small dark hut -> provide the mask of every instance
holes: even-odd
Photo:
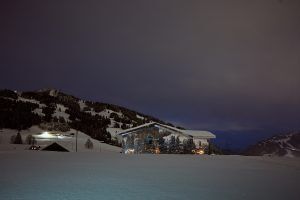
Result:
[[[51,144],[43,149],[41,150],[44,151],[52,151],[65,152],[69,152],[69,150],[68,150],[62,146],[55,142]]]

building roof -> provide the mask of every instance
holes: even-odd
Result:
[[[210,132],[209,131],[193,130],[186,130],[178,129],[178,128],[155,122],[151,122],[149,123],[148,123],[135,127],[124,130],[118,133],[118,135],[122,135],[121,136],[125,135],[129,133],[145,127],[155,126],[156,125],[182,134],[194,137],[196,137],[205,139],[209,139],[216,138],[216,136]]]
[[[69,150],[68,150],[59,144],[55,142],[51,144],[43,149],[41,150],[46,151],[54,151],[65,152],[69,152]]]
[[[210,132],[209,131],[193,130],[183,130],[183,132],[184,132],[188,135],[190,135],[194,137],[196,137],[210,139],[216,138],[216,136]]]

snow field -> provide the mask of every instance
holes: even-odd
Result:
[[[163,200],[168,199],[192,200],[196,199],[207,200],[219,199],[226,200],[250,200],[257,199],[270,200],[285,199],[294,200],[299,199],[300,167],[299,159],[258,157],[226,156],[166,155],[127,155],[111,152],[73,153],[22,151],[1,151],[0,156],[1,163],[0,168],[0,199],[14,200],[19,199],[25,200],[40,199],[47,200],[53,199],[62,200],[87,199],[91,200],[105,199],[109,200],[118,199],[130,200],[151,199]]]

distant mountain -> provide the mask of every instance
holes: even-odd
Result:
[[[172,124],[163,122],[163,121],[153,117],[119,106],[105,103],[89,101],[80,99],[71,95],[69,95],[54,89],[43,89],[43,90],[24,92],[20,92],[8,90],[0,90],[0,128],[20,129],[19,130],[30,128],[36,124],[46,130],[67,131],[71,128],[76,129],[85,133],[95,139],[103,141],[107,143],[112,143],[116,140],[113,140],[116,133],[122,130],[150,122],[157,122],[173,126]]]
[[[296,157],[300,157],[300,132],[293,132],[291,133],[274,136],[268,139],[261,141],[256,144],[249,147],[244,153],[245,155],[256,156],[268,155],[271,156],[279,156]]]

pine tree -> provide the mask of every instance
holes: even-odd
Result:
[[[180,140],[178,135],[176,138],[175,145],[175,149],[176,153],[179,153],[180,151]]]
[[[59,118],[59,122],[62,123],[66,123],[65,118],[61,116]]]
[[[55,115],[53,118],[53,122],[58,122],[59,121],[57,117]]]
[[[212,146],[210,142],[208,142],[208,154],[211,155],[212,153]]]
[[[33,145],[37,144],[36,143],[36,139],[31,135],[28,135],[25,140],[26,144]]]
[[[124,123],[121,125],[121,129],[126,130],[124,129],[128,129],[127,125]]]
[[[169,153],[175,153],[175,150],[176,140],[175,136],[172,135],[170,140],[169,147]]]
[[[193,140],[194,139],[188,139],[184,141],[184,145],[183,148],[184,148],[183,150],[185,154],[191,154],[192,152],[192,150],[194,150],[196,146]]]
[[[115,122],[114,127],[115,128],[120,128],[120,126],[118,122]]]
[[[88,138],[85,144],[85,147],[88,149],[93,149],[93,142]]]
[[[15,144],[23,144],[22,138],[20,132],[18,132],[15,138],[14,143]]]
[[[165,142],[165,138],[164,140],[163,135],[160,135],[158,139],[158,141],[160,153],[166,153],[167,149]]]

